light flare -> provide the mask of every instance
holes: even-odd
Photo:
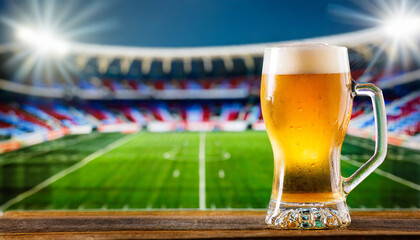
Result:
[[[71,53],[72,43],[76,41],[81,41],[85,38],[89,39],[97,33],[110,30],[118,26],[117,19],[112,16],[112,8],[110,3],[101,1],[99,2],[87,2],[83,0],[62,1],[54,0],[33,0],[29,1],[10,1],[10,11],[6,14],[0,17],[0,23],[14,31],[14,38],[19,40],[4,44],[14,49],[19,49],[5,64],[8,69],[13,69],[11,73],[13,81],[17,81],[31,85],[44,84],[50,86],[55,83],[60,83],[66,86],[76,85],[75,76],[79,76],[81,72],[72,60],[73,55]],[[101,17],[97,18],[99,12]]]
[[[358,79],[369,82],[374,79],[371,77],[378,73],[378,69],[380,69],[381,75],[385,77],[401,68],[408,69],[414,64],[420,65],[420,50],[419,46],[420,38],[420,1],[416,0],[387,1],[379,0],[366,0],[364,1],[354,1],[354,3],[360,10],[357,10],[334,4],[330,4],[329,9],[330,13],[336,16],[336,20],[347,24],[363,26],[378,29],[378,38],[380,41],[372,44],[377,46],[372,58],[371,57],[363,73]],[[364,64],[361,61],[360,65]]]
[[[420,17],[408,17],[400,16],[402,17],[393,18],[385,22],[383,29],[387,35],[397,38],[404,38],[412,36],[417,35],[420,33]]]
[[[29,46],[34,48],[38,53],[45,54],[55,54],[59,56],[65,55],[68,51],[69,47],[67,42],[59,38],[54,34],[50,31],[44,30],[39,30],[39,31],[26,27],[21,27],[17,29],[17,38],[22,42]]]

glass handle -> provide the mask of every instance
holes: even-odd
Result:
[[[355,96],[370,96],[372,103],[375,122],[375,137],[376,135],[375,151],[373,156],[351,176],[347,178],[344,178],[343,185],[343,190],[346,195],[351,191],[369,175],[384,161],[387,151],[387,128],[385,108],[383,96],[382,91],[373,84],[359,84],[353,81],[352,86],[352,91]]]

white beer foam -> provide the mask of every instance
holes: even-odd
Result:
[[[284,44],[275,46],[267,47],[264,52],[263,69],[263,74],[277,75],[300,74],[310,74],[333,73],[348,73],[350,72],[347,48],[346,47],[334,46],[322,43],[293,43],[291,44]]]

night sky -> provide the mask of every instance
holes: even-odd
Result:
[[[56,23],[55,29],[68,39],[81,42],[114,45],[164,47],[209,46],[258,43],[298,39],[329,35],[354,31],[368,27],[372,27],[362,21],[349,20],[342,15],[346,12],[367,12],[365,1],[324,0],[205,0],[123,0],[57,1],[0,0],[0,13],[3,19],[0,39],[4,43],[10,42],[14,40],[11,28],[4,23],[5,19],[14,21],[27,26],[41,26],[43,21],[37,21],[37,10],[41,19],[47,19],[48,6],[52,7],[50,20],[44,22]],[[80,34],[67,34],[77,30]]]

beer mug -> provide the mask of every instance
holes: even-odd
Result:
[[[387,149],[386,114],[381,90],[372,84],[358,84],[351,79],[347,48],[317,43],[294,43],[265,48],[264,55],[261,88],[261,103],[263,116],[274,157],[274,177],[271,198],[265,222],[272,227],[282,229],[323,229],[344,227],[349,225],[351,220],[346,203],[346,196],[384,161]],[[346,178],[341,177],[340,168],[340,155],[343,142],[351,116],[353,96],[369,96],[372,101],[376,127],[376,143],[374,155],[350,177]]]

